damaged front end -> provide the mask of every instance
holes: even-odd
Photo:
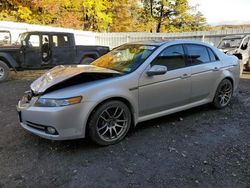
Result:
[[[114,77],[115,77],[123,75],[119,72],[112,70],[94,66],[92,65],[75,65],[73,66],[58,66],[52,69],[36,80],[31,84],[31,90],[33,95],[39,95],[43,94],[64,88],[75,85],[101,80]]]
[[[82,84],[115,77],[123,75],[120,72],[91,65],[75,65],[73,66],[58,66],[50,70],[43,75],[32,83],[30,87],[31,89],[25,92],[24,96],[22,98],[19,102],[19,108],[27,108],[31,106],[35,106],[41,97],[42,96],[48,93],[75,85]]]
[[[20,123],[22,127],[32,133],[42,137],[55,140],[59,140],[75,138],[82,138],[85,134],[82,129],[82,121],[87,117],[89,106],[94,105],[94,102],[86,102],[85,100],[84,106],[80,104],[83,102],[81,92],[80,90],[75,96],[74,91],[66,89],[69,95],[58,95],[58,97],[52,97],[54,91],[69,87],[80,84],[95,82],[99,80],[110,79],[122,75],[121,73],[113,70],[98,67],[91,65],[78,65],[76,66],[58,66],[50,70],[32,83],[30,91],[25,92],[25,94],[18,103],[17,108]],[[81,121],[73,121],[82,117]],[[79,112],[82,115],[79,117]]]

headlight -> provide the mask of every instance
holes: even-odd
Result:
[[[82,99],[82,97],[80,96],[76,97],[75,97],[64,99],[52,99],[44,98],[40,98],[36,101],[35,106],[40,107],[58,107],[71,105],[80,103]]]

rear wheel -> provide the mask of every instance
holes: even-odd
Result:
[[[117,143],[125,137],[130,127],[131,123],[131,114],[129,109],[126,104],[122,103],[124,102],[113,100],[115,101],[109,101],[103,104],[96,109],[92,114],[89,121],[88,128],[90,138],[96,143],[100,145],[108,145]]]
[[[213,102],[213,104],[216,108],[220,109],[226,107],[229,103],[231,100],[233,92],[233,86],[230,80],[226,79],[224,79],[219,85],[216,92]]]
[[[95,59],[90,57],[86,57],[81,60],[81,64],[83,64],[87,65],[93,62]]]
[[[10,70],[6,63],[0,60],[0,82],[4,81],[8,78]]]

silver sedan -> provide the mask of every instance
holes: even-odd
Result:
[[[31,84],[31,88],[19,102],[17,108],[19,115],[21,126],[28,131],[44,138],[56,140],[61,140],[81,138],[88,136],[96,143],[102,145],[107,145],[116,143],[123,139],[131,127],[135,126],[140,122],[174,113],[208,103],[212,103],[217,108],[223,108],[227,106],[238,86],[240,69],[239,60],[234,56],[225,55],[216,48],[202,42],[190,41],[148,41],[122,45],[88,65],[58,66],[50,70]]]

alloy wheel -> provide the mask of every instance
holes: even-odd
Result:
[[[5,73],[4,68],[2,67],[0,67],[0,78],[4,77]]]
[[[111,142],[117,140],[126,132],[128,124],[128,118],[123,108],[119,106],[111,106],[113,107],[106,108],[100,115],[97,122],[97,131],[99,135],[103,140]]]
[[[225,106],[229,103],[232,96],[232,86],[229,82],[225,82],[220,88],[218,95],[218,100],[221,106]]]

